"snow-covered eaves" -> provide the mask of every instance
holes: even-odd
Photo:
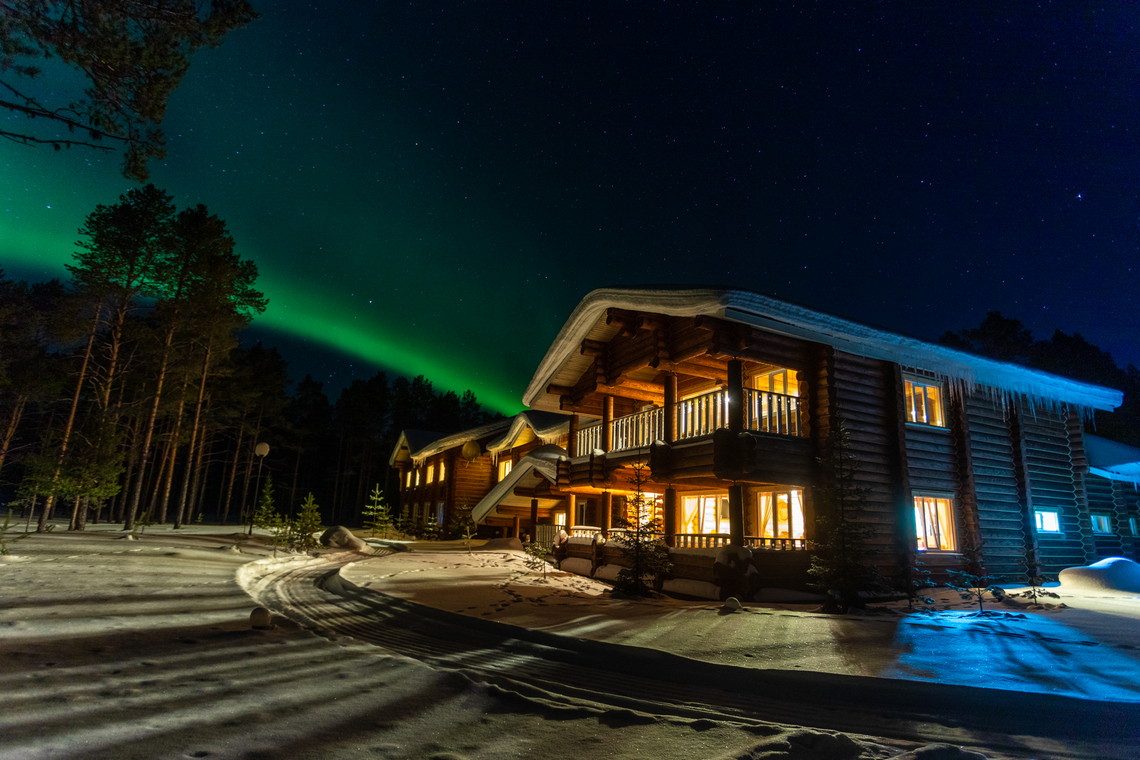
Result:
[[[1140,449],[1090,434],[1085,434],[1084,443],[1091,473],[1107,479],[1140,484]]]
[[[928,372],[947,380],[953,389],[970,390],[988,388],[1013,397],[1024,396],[1035,402],[1072,404],[1084,409],[1114,410],[1124,399],[1121,391],[1065,378],[1046,372],[988,358],[879,329],[747,291],[710,289],[598,289],[587,295],[571,315],[540,364],[523,397],[523,404],[533,407],[544,396],[546,388],[563,365],[577,353],[582,340],[603,321],[609,307],[681,317],[707,315],[754,326],[764,330],[821,343],[852,354],[886,361]]]
[[[415,452],[434,441],[440,438],[440,434],[436,432],[408,429],[401,432],[390,456],[389,466],[394,466],[399,461],[406,461]],[[406,452],[402,458],[401,452]]]
[[[524,410],[514,418],[506,434],[489,443],[486,448],[488,452],[494,455],[513,447],[525,430],[529,429],[545,444],[556,443],[560,437],[567,434],[569,430],[569,417],[563,414],[559,414],[534,410]]]
[[[552,483],[557,483],[557,463],[559,459],[566,456],[566,451],[560,447],[551,444],[542,446],[533,450],[519,460],[505,477],[488,492],[472,510],[472,519],[477,524],[484,522],[496,509],[499,505],[514,502],[523,503],[522,497],[514,497],[514,489],[520,485],[536,485],[542,478]],[[524,501],[529,504],[529,499]]]
[[[412,460],[417,465],[422,464],[425,459],[433,455],[464,444],[470,441],[482,439],[500,433],[511,425],[511,419],[505,419],[479,427],[435,439],[416,449],[411,451]]]

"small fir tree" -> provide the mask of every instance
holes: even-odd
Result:
[[[627,513],[632,513],[632,520],[623,515],[618,518],[619,526],[627,530],[620,540],[620,549],[625,565],[619,571],[615,586],[621,592],[631,596],[649,596],[654,592],[646,580],[666,575],[672,568],[667,547],[662,539],[654,505],[646,497],[643,490],[646,479],[646,462],[640,461],[632,465],[634,494],[627,502]]]
[[[1042,597],[1058,598],[1057,594],[1044,590],[1043,585],[1053,579],[1043,572],[1036,552],[1033,547],[1029,545],[1026,560],[1027,568],[1027,580],[1030,590],[1024,595],[1030,599],[1033,605],[1040,607]]]
[[[393,524],[391,512],[382,495],[380,485],[376,484],[369,497],[369,501],[362,510],[364,517],[364,527],[370,529],[372,537],[375,537],[378,529],[385,538],[392,529]]]
[[[290,519],[281,516],[275,509],[273,494],[272,477],[270,473],[266,480],[263,491],[253,518],[254,527],[270,531],[270,542],[276,558],[278,548],[285,544],[289,533]]]
[[[979,606],[979,612],[984,611],[983,600],[988,592],[995,601],[1001,601],[1005,595],[1004,589],[992,584],[993,579],[986,570],[981,555],[981,550],[984,543],[977,540],[975,536],[969,535],[963,543],[961,551],[967,562],[966,570],[948,570],[947,586],[959,592],[960,597],[965,600],[976,600]]]
[[[536,541],[532,541],[524,546],[524,550],[526,554],[525,561],[527,568],[535,572],[541,570],[543,574],[543,581],[546,577],[546,558],[550,551],[550,545]]]
[[[289,545],[292,550],[304,552],[311,551],[317,548],[318,540],[315,534],[321,530],[321,522],[320,507],[316,504],[313,494],[310,492],[303,503],[299,514],[292,522],[292,528],[289,535]]]
[[[913,612],[915,601],[920,601],[928,605],[934,604],[934,599],[921,593],[925,589],[934,587],[930,571],[926,569],[919,553],[911,549],[901,555],[899,571],[896,581],[896,588],[907,596],[908,604],[908,610]]]
[[[876,568],[864,562],[871,551],[869,543],[875,528],[860,519],[865,506],[869,489],[858,484],[859,463],[850,446],[850,435],[841,418],[836,423],[829,454],[817,459],[821,477],[814,491],[816,510],[816,537],[812,542],[813,553],[809,570],[812,587],[829,595],[824,611],[845,613],[852,607],[863,606],[862,593],[882,592],[884,584]]]

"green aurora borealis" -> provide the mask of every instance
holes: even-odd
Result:
[[[1021,319],[1042,339],[1056,328],[1080,332],[1124,362],[1140,362],[1137,284],[1136,98],[1134,56],[1110,52],[1140,49],[1126,6],[1093,20],[1061,9],[965,14],[904,4],[844,15],[779,3],[727,17],[715,9],[582,2],[559,10],[523,6],[343,4],[318,9],[305,4],[254,2],[263,18],[197,57],[164,122],[170,156],[152,166],[152,181],[184,206],[202,202],[226,221],[242,255],[257,261],[270,306],[251,334],[281,348],[297,380],[309,371],[331,391],[378,370],[430,377],[439,389],[473,390],[488,407],[512,413],[540,358],[577,302],[596,287],[658,283],[731,286],[754,290],[923,338],[976,324],[990,308]],[[97,203],[113,203],[130,185],[118,175],[118,156],[0,144],[0,265],[14,278],[65,277],[78,226]]]

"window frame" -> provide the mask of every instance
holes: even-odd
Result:
[[[502,482],[509,475],[513,468],[514,461],[509,457],[508,458],[500,459],[497,465],[497,471],[498,477],[497,482]]]
[[[925,428],[948,429],[944,384],[931,378],[927,378],[916,375],[904,374],[904,403],[906,414],[906,424],[921,426]],[[927,389],[935,389],[937,393],[937,400],[938,422],[931,422],[926,419],[918,419],[918,411],[914,403],[917,388],[924,389],[922,396],[924,400],[922,410],[924,418],[928,418],[931,401]]]
[[[921,491],[912,493],[913,505],[915,512],[915,526],[916,534],[915,551],[927,554],[933,553],[946,554],[959,553],[959,543],[957,535],[958,522],[956,512],[956,501],[953,494],[942,492],[932,492]],[[946,502],[947,514],[949,526],[950,546],[945,548],[940,545],[936,547],[920,546],[920,543],[925,544],[930,536],[930,528],[926,522],[927,513],[925,504],[920,505],[919,500],[933,499],[937,516],[941,514],[941,506],[938,502]],[[919,514],[923,517],[922,530],[918,523]],[[935,535],[945,538],[945,534],[939,529]],[[943,521],[936,519],[936,526],[941,528]]]
[[[1090,513],[1090,518],[1093,534],[1098,536],[1113,535],[1111,515],[1104,513]],[[1100,531],[1097,526],[1099,521],[1103,521],[1104,529]]]
[[[754,491],[752,500],[753,522],[755,530],[754,537],[769,540],[805,541],[807,537],[807,524],[805,510],[805,489],[789,487],[784,489],[758,490]],[[788,523],[788,536],[777,535],[780,527],[778,501],[779,496],[787,496]],[[765,495],[772,496],[772,505],[769,525],[763,525],[763,517],[762,500]],[[795,535],[797,525],[796,514],[798,506],[798,525],[801,535]],[[767,536],[764,531],[769,528],[774,535]]]
[[[1034,522],[1035,532],[1039,534],[1052,535],[1063,535],[1064,533],[1061,522],[1061,512],[1057,509],[1052,509],[1034,508]],[[1056,530],[1051,530],[1043,527],[1043,521],[1039,515],[1050,514],[1054,516],[1057,526]]]

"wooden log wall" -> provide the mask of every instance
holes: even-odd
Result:
[[[495,484],[497,477],[497,471],[489,455],[484,454],[469,462],[461,459],[456,461],[451,479],[455,494],[454,502],[457,507],[474,507],[487,493]]]
[[[1018,475],[1015,459],[1015,443],[1004,411],[989,399],[970,395],[964,400],[966,423],[969,434],[980,532],[986,566],[990,573],[1012,580],[1024,580],[1027,554],[1026,533],[1027,516],[1019,498]]]
[[[1022,405],[1017,410],[1029,502],[1033,509],[1045,509],[1058,511],[1062,534],[1037,533],[1037,539],[1043,572],[1054,574],[1067,567],[1085,565],[1091,553],[1091,527],[1086,550],[1086,529],[1088,519],[1078,502],[1077,488],[1074,479],[1069,437],[1066,420],[1057,413],[1038,408],[1034,411]]]
[[[1117,501],[1117,493],[1113,481],[1094,475],[1088,475],[1085,482],[1090,520],[1093,515],[1101,514],[1109,516],[1112,530],[1111,535],[1093,534],[1096,560],[1110,557],[1125,556],[1128,552],[1125,548],[1125,537],[1129,530],[1127,518],[1127,510],[1124,504]]]
[[[859,487],[866,489],[866,498],[861,519],[875,529],[868,543],[869,561],[894,569],[897,554],[898,514],[894,497],[895,484],[894,473],[897,447],[892,451],[893,434],[890,423],[894,416],[888,406],[895,404],[892,364],[836,351],[834,357],[834,403],[831,409],[848,431],[851,451],[859,463],[856,481]],[[828,423],[828,434],[835,428],[833,417]]]
[[[1129,523],[1129,518],[1134,518],[1140,528],[1140,493],[1132,484],[1114,481],[1113,486],[1116,502],[1120,511],[1122,523],[1120,532],[1122,536],[1122,544],[1124,548],[1124,555],[1136,559],[1140,558],[1140,536],[1133,535]]]

